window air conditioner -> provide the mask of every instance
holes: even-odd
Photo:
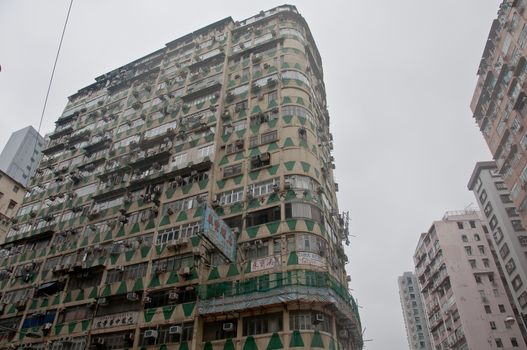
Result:
[[[234,331],[234,323],[230,322],[226,323],[223,323],[222,327],[223,331],[227,332],[231,332]]]

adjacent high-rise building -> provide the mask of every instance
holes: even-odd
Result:
[[[8,175],[1,171],[0,172],[0,242],[4,241],[7,232],[11,223],[11,219],[15,216],[24,198],[26,191],[23,185],[14,180]]]
[[[70,96],[66,108],[58,120],[26,198],[1,248],[6,258],[0,261],[0,348],[29,346],[33,349],[245,349],[317,348],[354,350],[362,348],[362,330],[357,307],[349,291],[343,242],[348,242],[348,217],[338,211],[334,167],[321,59],[308,26],[294,6],[280,6],[238,22],[226,18],[173,41],[157,51],[96,78],[94,83]]]
[[[4,148],[0,154],[0,170],[7,174],[14,180],[24,186],[28,185],[29,181],[34,174],[37,168],[39,162],[42,157],[42,151],[46,144],[45,140],[32,126],[28,126],[13,133],[12,134]]]
[[[526,132],[527,120],[527,92],[526,88],[527,66],[526,61],[527,49],[527,14],[526,10],[527,4],[526,0],[504,0],[500,7],[497,18],[493,21],[488,38],[477,73],[479,77],[471,104],[473,115],[487,143],[495,161],[499,172],[503,176],[505,184],[511,193],[511,197],[518,211],[524,226],[527,227],[527,136]]]
[[[434,349],[469,349],[488,350],[498,348],[512,349],[526,347],[516,318],[500,276],[487,235],[488,230],[484,221],[479,212],[468,211],[447,212],[442,220],[434,222],[428,232],[421,234],[414,256],[415,267],[427,313],[428,323]]]
[[[404,272],[403,275],[398,277],[398,282],[400,299],[403,312],[403,316],[410,350],[432,350],[430,341],[430,337],[425,310],[422,302],[418,280],[413,272]]]
[[[467,187],[474,193],[479,206],[485,218],[492,237],[491,241],[497,254],[496,255],[503,272],[516,314],[520,315],[519,321],[525,331],[527,322],[527,232],[524,228],[501,175],[497,171],[496,163],[491,161],[477,163]]]

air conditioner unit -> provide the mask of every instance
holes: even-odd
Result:
[[[180,295],[176,292],[178,291],[170,291],[168,297],[171,300],[178,300],[179,296]]]
[[[124,267],[122,265],[118,265],[117,267],[116,265],[116,271],[123,272],[124,272]]]
[[[318,322],[324,322],[324,315],[322,314],[318,314],[318,312],[315,316],[315,321]]]
[[[146,330],[144,334],[144,338],[155,338],[153,339],[157,338],[158,334],[159,333],[155,330]]]
[[[169,329],[169,334],[182,334],[182,327],[180,326],[171,326]]]
[[[231,332],[234,331],[234,323],[230,322],[226,323],[223,323],[222,327],[223,331],[227,332]]]
[[[43,330],[49,330],[51,329],[53,324],[51,323],[45,323],[43,326]]]
[[[201,256],[201,251],[200,247],[193,247],[192,250],[193,255],[196,256]]]
[[[289,179],[285,179],[284,184],[284,189],[286,189],[287,190],[292,188],[292,181]]]
[[[100,306],[107,306],[109,304],[108,299],[103,297],[104,298],[100,298],[97,300],[97,304]]]
[[[135,301],[139,300],[139,297],[137,293],[133,292],[129,292],[126,297],[128,301]]]
[[[142,301],[144,304],[148,304],[152,302],[152,298],[148,296],[144,296],[142,300]]]
[[[93,343],[93,344],[98,345],[104,345],[105,343],[105,339],[103,338],[94,338]]]
[[[64,344],[67,344],[72,343],[72,337],[62,337],[64,338],[60,338],[60,342]]]
[[[180,268],[178,272],[180,274],[178,275],[186,276],[190,275],[190,267],[184,267]]]

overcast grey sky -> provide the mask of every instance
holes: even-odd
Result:
[[[471,116],[469,105],[476,79],[476,72],[491,23],[495,16],[500,2],[496,0],[445,0],[319,1],[293,1],[308,22],[322,56],[333,132],[335,140],[336,176],[340,186],[340,208],[351,212],[352,245],[347,249],[354,296],[358,299],[366,338],[374,340],[366,343],[366,350],[408,349],[398,294],[396,276],[412,268],[412,256],[419,235],[447,210],[461,209],[475,200],[465,187],[475,162],[490,159],[490,154]],[[51,131],[69,96],[82,87],[92,83],[95,77],[158,49],[168,42],[219,19],[230,16],[237,21],[284,2],[280,1],[137,1],[75,0],[41,133]],[[0,0],[0,147],[4,146],[11,132],[30,124],[37,125],[69,0],[36,1]]]

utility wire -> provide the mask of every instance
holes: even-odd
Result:
[[[70,0],[70,2],[67,14],[63,28],[60,40],[55,59],[51,75],[49,82],[45,99],[40,119],[38,129],[38,133],[40,133],[41,128],[46,108],[51,88],[56,68],[63,41],[66,29],[70,14],[73,2],[73,0]]]

